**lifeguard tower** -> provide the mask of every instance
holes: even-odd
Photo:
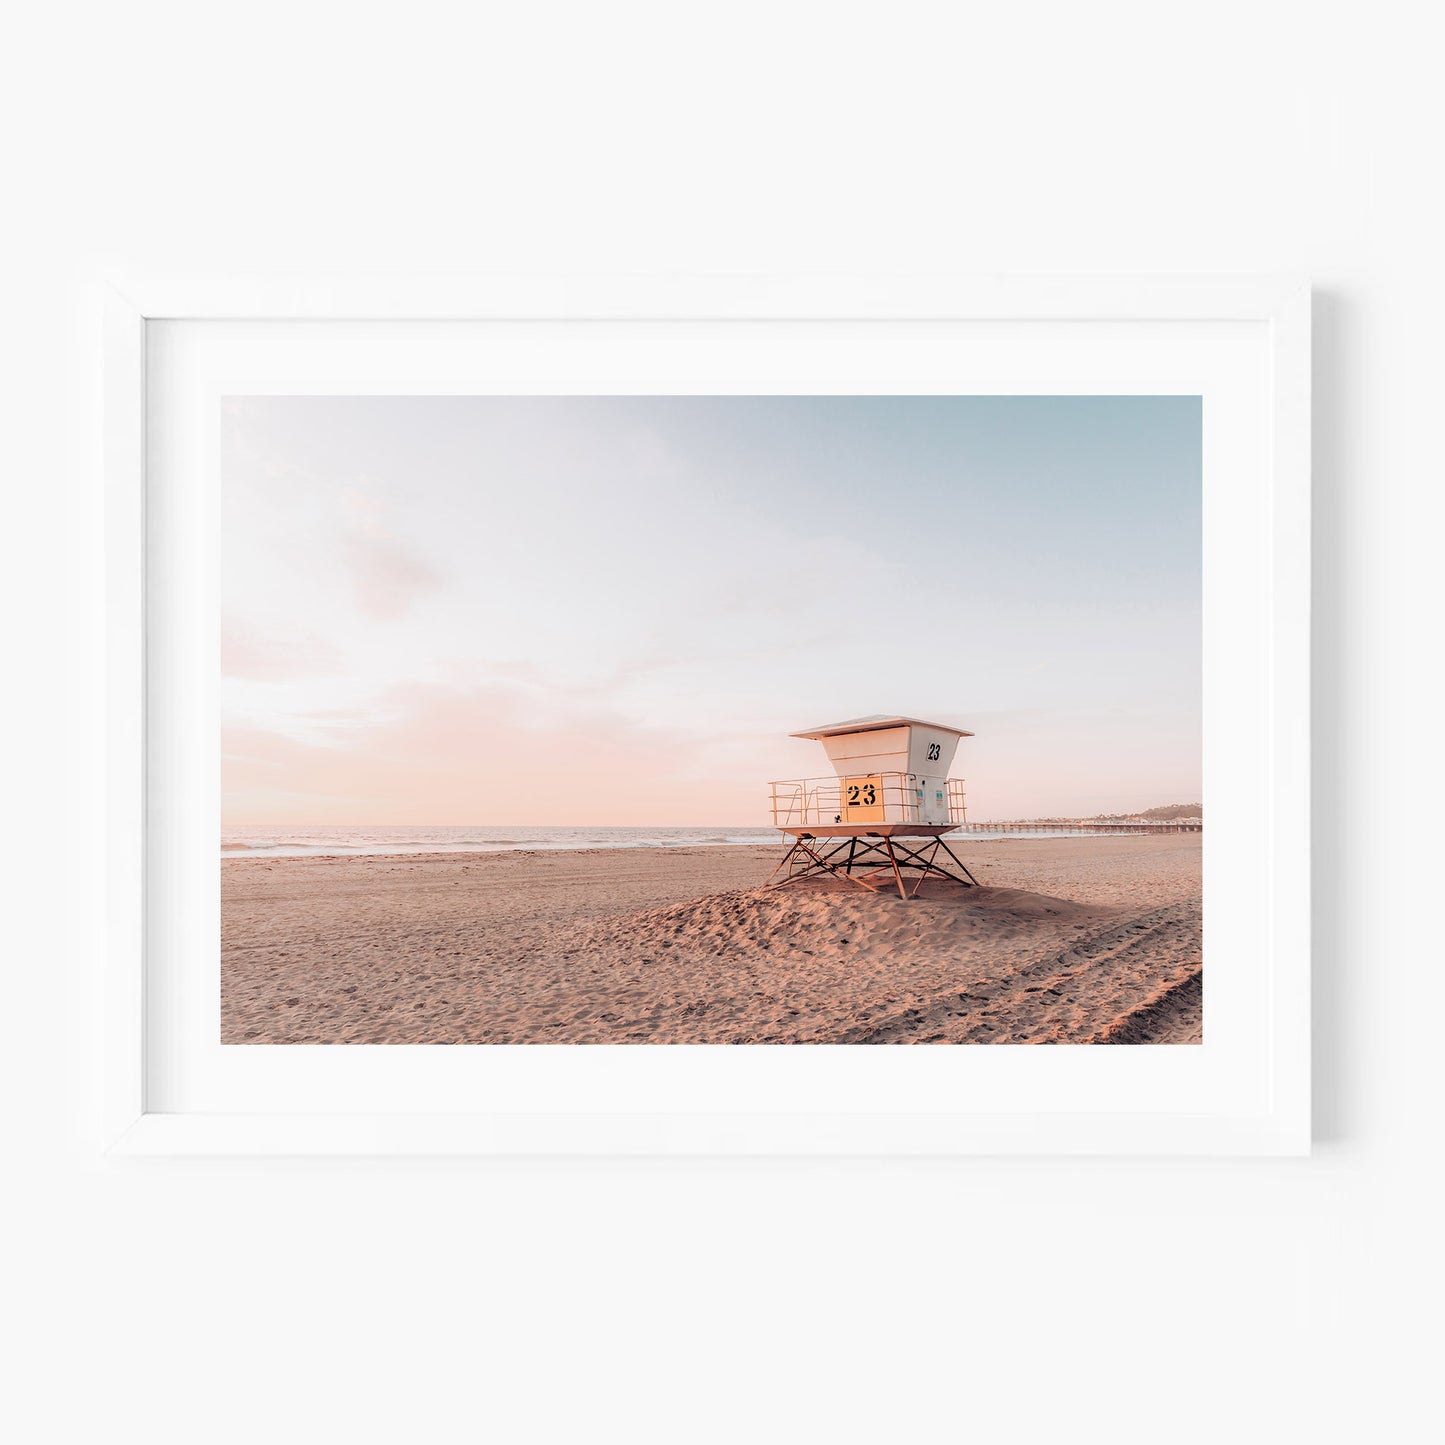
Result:
[[[872,715],[795,733],[790,736],[822,742],[835,776],[778,781],[770,783],[773,820],[791,846],[767,883],[774,887],[821,875],[833,875],[872,891],[895,886],[901,899],[914,897],[925,877],[938,877],[968,888],[978,883],[943,837],[965,819],[964,780],[947,777],[959,739],[973,734],[955,727],[905,717]]]

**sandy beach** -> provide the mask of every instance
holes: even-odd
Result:
[[[1202,1035],[1200,839],[1198,834],[993,841],[967,844],[964,856],[984,887],[964,890],[930,883],[909,903],[830,881],[761,889],[781,850],[750,846],[227,860],[223,861],[222,1038],[224,1043],[703,1043],[1198,1043]]]

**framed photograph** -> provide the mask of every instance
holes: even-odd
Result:
[[[1304,1153],[1309,1145],[1309,289],[1275,280],[421,280],[130,283],[105,289],[98,487],[107,520],[104,704],[95,725],[107,758],[107,934],[97,956],[106,1045],[100,1122],[106,1147],[122,1153]]]

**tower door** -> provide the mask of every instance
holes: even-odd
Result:
[[[913,777],[911,799],[916,811],[915,821],[926,824],[946,824],[949,820],[947,797],[947,779],[958,741],[957,736],[932,729],[914,728],[910,739],[909,762]]]

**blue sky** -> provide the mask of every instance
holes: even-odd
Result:
[[[230,822],[745,823],[762,818],[765,780],[827,771],[818,746],[786,738],[796,728],[869,712],[903,712],[974,729],[955,761],[977,818],[1117,810],[1200,798],[1201,404],[1192,397],[368,398],[238,398],[226,403],[223,436],[226,817]]]

